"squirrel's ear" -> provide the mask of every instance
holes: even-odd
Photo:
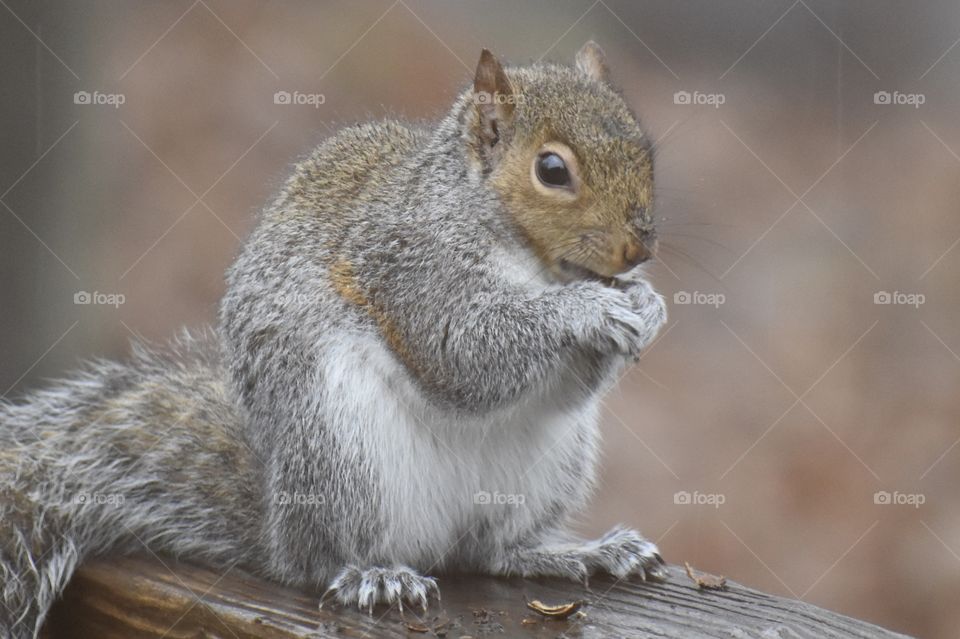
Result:
[[[592,79],[597,81],[604,82],[607,80],[608,72],[605,54],[599,45],[595,42],[591,40],[584,44],[575,57],[577,69]]]
[[[500,138],[500,131],[512,118],[515,102],[512,87],[500,63],[489,50],[483,48],[476,70],[474,82],[474,102],[477,108],[479,123],[478,135],[482,141],[492,147]]]

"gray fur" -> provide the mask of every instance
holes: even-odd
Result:
[[[634,271],[615,288],[594,279],[562,281],[542,266],[489,180],[500,157],[473,138],[476,110],[469,89],[432,131],[397,122],[366,124],[343,130],[300,163],[280,194],[266,210],[230,272],[218,332],[183,338],[164,351],[137,347],[130,363],[103,363],[14,404],[0,404],[0,635],[35,637],[49,608],[84,557],[146,548],[223,567],[236,565],[284,583],[333,592],[339,601],[368,608],[380,602],[422,604],[439,590],[425,573],[462,569],[508,575],[585,577],[599,570],[620,576],[657,574],[661,561],[655,547],[633,531],[616,529],[596,542],[577,542],[563,531],[569,516],[584,504],[592,488],[598,446],[597,419],[600,396],[666,321],[664,300]],[[601,79],[562,67],[540,66],[508,70],[513,87],[530,98],[497,144],[508,145],[534,126],[539,110],[557,111],[553,123],[591,123],[582,133],[604,154],[640,132],[624,103]]]

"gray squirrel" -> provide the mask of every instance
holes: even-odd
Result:
[[[446,116],[430,129],[390,120],[345,128],[304,158],[262,217],[230,270],[217,330],[182,336],[161,350],[138,345],[126,363],[96,362],[74,376],[0,407],[0,637],[34,637],[76,567],[88,556],[149,550],[223,568],[237,566],[269,579],[323,593],[349,606],[423,605],[440,594],[435,575],[454,570],[498,575],[557,576],[584,581],[591,573],[663,578],[663,562],[655,545],[632,530],[617,527],[596,541],[580,541],[565,530],[571,515],[585,504],[594,483],[601,397],[666,322],[666,304],[639,272],[654,248],[652,146],[620,94],[609,84],[603,52],[592,41],[579,50],[574,67],[546,64],[504,69],[488,50],[482,52],[472,87],[461,93]]]

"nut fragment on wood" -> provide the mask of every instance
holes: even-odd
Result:
[[[722,576],[717,576],[706,573],[695,574],[692,568],[688,562],[684,562],[686,573],[691,580],[701,589],[718,590],[726,590],[726,579]]]
[[[546,617],[553,619],[563,620],[580,611],[584,604],[582,600],[556,605],[547,605],[538,600],[533,600],[526,603],[528,608]]]
[[[451,626],[452,621],[449,619],[442,619],[438,617],[435,620],[435,624],[433,628],[433,632],[439,637],[445,637],[448,631]]]

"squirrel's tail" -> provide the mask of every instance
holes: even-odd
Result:
[[[37,476],[24,463],[10,459],[11,448],[5,448],[0,459],[0,579],[2,583],[0,590],[0,636],[16,638],[36,637],[46,613],[70,577],[82,555],[82,542],[68,532],[64,517],[47,506],[37,493],[37,487],[28,483]],[[23,454],[14,446],[12,454]]]
[[[99,363],[75,377],[13,403],[0,403],[0,637],[36,637],[50,608],[83,558],[107,551],[127,552],[147,549],[152,553],[182,554],[215,563],[243,563],[258,547],[257,531],[250,530],[249,521],[259,521],[258,466],[252,452],[243,444],[241,416],[227,385],[214,339],[184,338],[163,354],[138,347],[129,364]]]

